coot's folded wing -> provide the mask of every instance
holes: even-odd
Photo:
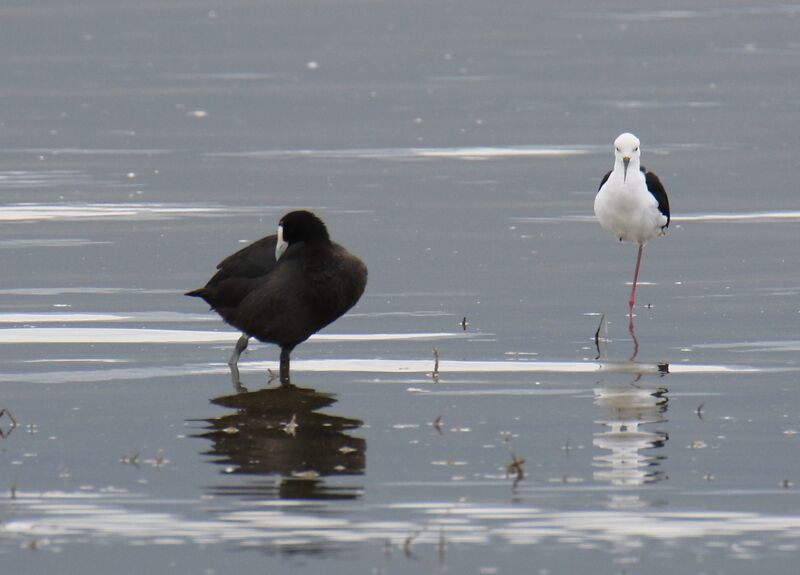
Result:
[[[269,273],[276,266],[275,251],[277,240],[277,235],[272,235],[260,239],[227,257],[217,265],[217,273],[207,282],[206,287],[211,287],[229,278],[255,278]]]

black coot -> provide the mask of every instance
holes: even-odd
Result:
[[[292,211],[280,220],[277,234],[263,238],[224,259],[217,267],[218,271],[203,288],[191,291],[185,295],[203,298],[225,321],[243,332],[229,361],[229,365],[234,369],[250,337],[280,346],[280,381],[288,384],[290,355],[293,348],[327,325],[339,318],[358,301],[366,286],[367,269],[364,263],[341,246],[331,241],[325,224],[310,211]]]

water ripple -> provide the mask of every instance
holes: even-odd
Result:
[[[254,150],[250,151],[208,153],[213,157],[235,157],[273,159],[293,158],[336,159],[367,159],[390,160],[426,159],[445,159],[474,160],[503,158],[536,157],[544,158],[573,156],[599,152],[601,148],[594,146],[505,146],[499,147],[479,146],[475,147],[410,148],[321,149]]]
[[[774,537],[773,545],[791,543],[796,552],[800,535],[800,516],[793,514],[772,514],[736,511],[668,511],[603,509],[580,511],[556,511],[520,505],[485,505],[462,503],[412,503],[377,505],[372,512],[378,517],[368,520],[325,515],[317,506],[290,501],[264,501],[239,509],[215,509],[207,502],[194,501],[153,502],[130,493],[115,490],[109,493],[17,492],[14,499],[15,513],[3,526],[4,540],[39,540],[43,549],[59,550],[59,546],[82,542],[89,538],[96,542],[165,545],[185,544],[294,547],[329,545],[338,546],[372,542],[396,546],[441,545],[443,539],[449,544],[486,545],[498,542],[514,545],[529,545],[547,542],[553,545],[595,544],[611,549],[638,547],[646,540],[674,543],[713,538]],[[189,516],[180,509],[201,509],[201,516]],[[158,511],[147,509],[157,503]]]

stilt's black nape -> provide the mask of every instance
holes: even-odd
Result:
[[[367,282],[367,268],[361,260],[330,239],[326,226],[317,216],[307,211],[294,211],[284,216],[279,223],[279,233],[259,240],[226,258],[217,267],[217,271],[203,288],[190,291],[186,295],[202,298],[229,324],[243,332],[228,362],[232,369],[236,368],[240,355],[247,347],[249,338],[254,337],[263,342],[276,344],[281,347],[280,364],[280,382],[289,384],[289,356],[294,347],[347,312],[361,297]]]

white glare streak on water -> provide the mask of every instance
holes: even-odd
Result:
[[[187,216],[201,216],[222,211],[222,207],[205,205],[135,204],[128,203],[112,204],[68,204],[17,204],[0,206],[0,221],[14,222],[83,219],[89,220],[104,219],[157,218]]]
[[[42,328],[32,327],[0,329],[0,343],[11,344],[52,343],[171,343],[179,344],[200,343],[226,343],[234,341],[240,335],[235,332],[124,328]],[[454,338],[472,338],[470,334],[447,332],[437,333],[387,333],[365,334],[313,334],[309,340],[321,342],[434,340]],[[83,321],[78,318],[70,321]]]
[[[246,510],[218,510],[205,519],[187,517],[179,508],[192,506],[213,507],[210,502],[153,502],[124,493],[85,493],[55,492],[40,494],[22,492],[16,494],[15,502],[24,518],[14,518],[4,524],[4,534],[11,538],[45,537],[52,546],[77,537],[90,537],[100,544],[118,539],[156,544],[164,538],[170,543],[216,545],[231,543],[247,545],[263,542],[309,545],[326,541],[349,544],[386,540],[398,546],[408,539],[410,533],[418,533],[418,544],[436,544],[443,532],[449,544],[486,544],[498,540],[515,545],[552,544],[611,543],[627,547],[647,538],[666,543],[706,539],[756,537],[768,533],[780,533],[787,543],[800,549],[800,516],[733,512],[676,512],[607,510],[574,512],[557,512],[529,506],[484,506],[477,504],[400,504],[375,506],[376,519],[329,517],[293,509],[293,504],[256,506]],[[395,518],[390,521],[378,519],[390,511]],[[159,511],[145,510],[152,503],[159,504]]]
[[[485,147],[486,146],[463,148],[395,148],[377,149],[277,150],[261,150],[238,152],[220,152],[207,154],[213,157],[285,158],[317,158],[340,159],[466,159],[479,159],[533,157],[553,158],[583,155],[596,152],[596,147],[552,147],[528,146]]]
[[[676,214],[671,216],[671,222],[686,222],[757,223],[791,222],[800,221],[800,211],[791,211],[748,212],[736,213],[722,213]],[[587,223],[596,223],[596,217],[589,215],[565,215],[552,217],[522,217],[516,216],[509,219],[512,221],[522,223],[555,223],[564,222]]]

